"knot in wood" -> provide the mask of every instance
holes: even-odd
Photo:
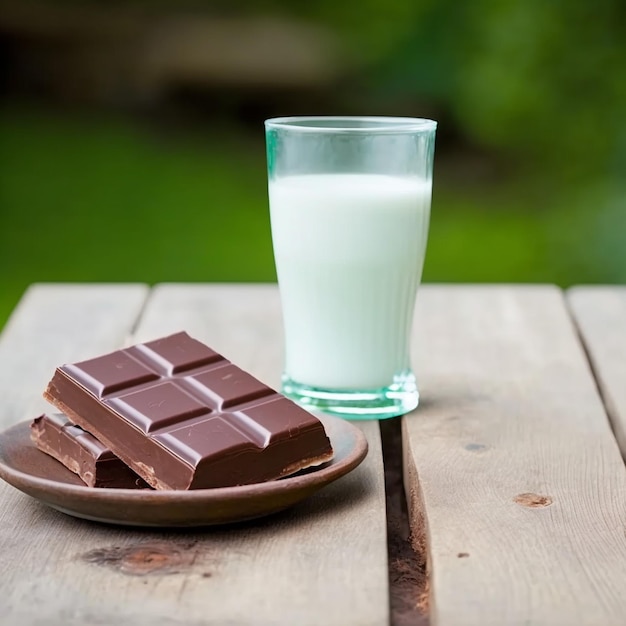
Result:
[[[115,546],[93,550],[84,554],[82,558],[86,561],[98,565],[109,567],[128,575],[145,575],[154,573],[165,574],[171,574],[179,572],[193,562],[193,554],[178,547],[164,543],[144,543],[123,547]]]
[[[551,496],[535,494],[536,493],[522,493],[515,496],[514,501],[521,506],[532,508],[541,508],[549,506],[553,503],[553,499]]]

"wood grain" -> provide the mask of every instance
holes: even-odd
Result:
[[[549,287],[460,286],[456,287],[433,286],[422,289],[418,299],[413,347],[421,393],[421,407],[403,419],[405,442],[405,474],[416,543],[426,539],[431,575],[431,615],[436,626],[475,625],[623,625],[626,605],[626,472],[588,365],[559,290]]]
[[[142,341],[183,330],[212,346],[219,352],[269,385],[279,388],[283,354],[282,320],[280,304],[276,285],[265,284],[216,284],[212,285],[174,284],[161,284],[152,289],[144,314],[133,340]]]
[[[211,624],[308,625],[383,625],[389,622],[388,580],[384,483],[379,429],[377,422],[362,422],[361,426],[368,437],[370,448],[367,459],[358,469],[301,505],[277,517],[243,527],[195,536],[198,548],[214,560],[213,575],[207,580],[190,570],[167,580],[177,586],[166,592],[161,582],[147,581],[160,597],[171,592],[169,607],[154,615],[198,624],[210,614]],[[162,285],[155,288],[135,336],[139,342],[182,329],[209,344],[268,384],[278,387],[282,362],[282,329],[277,288],[273,285],[232,286]],[[117,590],[127,607],[141,607],[141,602],[122,579]]]
[[[2,394],[0,409],[0,429],[31,417],[50,407],[42,398],[42,394],[56,367],[63,363],[81,360],[121,345],[130,333],[148,293],[148,286],[133,284],[112,285],[54,284],[36,284],[27,290],[6,325],[0,339],[0,387]]]
[[[119,346],[130,333],[138,317],[147,294],[147,287],[140,285],[35,285],[28,290],[9,321],[0,339],[0,394],[3,400],[0,410],[0,423],[4,426],[32,417],[38,412],[49,408],[40,397],[56,365],[85,358]],[[2,482],[0,488],[0,620],[3,625],[45,623],[54,626],[64,624],[106,623],[90,610],[90,597],[106,595],[106,577],[91,577],[86,585],[82,577],[87,565],[81,565],[81,553],[120,537],[123,531],[78,521],[49,509]],[[87,595],[77,602],[76,595],[83,592]]]
[[[74,519],[45,507],[4,484],[0,488],[0,624],[34,624],[66,625],[101,624],[162,626],[211,624],[220,625],[384,625],[389,622],[385,510],[381,448],[377,423],[363,423],[370,445],[369,457],[360,468],[291,510],[262,520],[228,527],[174,532],[121,528]],[[21,395],[15,394],[14,406],[30,406],[56,364],[90,356],[125,344],[183,329],[210,343],[269,383],[278,383],[282,350],[278,299],[276,286],[231,287],[163,286],[154,289],[135,334],[131,336],[146,291],[122,288],[103,297],[98,287],[72,290],[52,286],[33,290],[19,307],[1,342],[8,377],[1,382],[3,391],[11,391],[13,385],[21,386]],[[28,350],[34,358],[37,344],[46,346],[45,368],[28,371]],[[65,318],[66,304],[74,313]],[[17,367],[11,378],[11,362]]]
[[[599,388],[617,440],[624,458],[626,458],[626,287],[597,286],[574,287],[567,292],[567,300],[593,368]]]

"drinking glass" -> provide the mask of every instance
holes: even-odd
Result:
[[[436,122],[428,119],[380,117],[283,117],[265,121],[271,230],[285,332],[285,358],[282,385],[283,393],[307,407],[353,419],[385,418],[408,412],[417,406],[419,397],[409,349],[415,301],[425,255],[429,221]]]

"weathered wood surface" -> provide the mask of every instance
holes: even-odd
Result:
[[[436,626],[499,625],[624,625],[626,617],[626,472],[588,364],[559,290],[547,287],[430,287],[419,293],[413,353],[416,358],[422,406],[403,419],[407,489],[417,544],[427,538],[431,571],[431,615]],[[426,517],[426,533],[418,523],[423,512]]]
[[[114,607],[119,599],[108,595],[110,574],[83,561],[84,555],[95,548],[114,544],[124,535],[124,531],[79,521],[47,508],[0,481],[0,621],[2,625],[25,624],[76,625],[90,623],[112,623],[110,610],[105,610],[101,619],[92,599],[100,597]],[[29,289],[12,315],[0,339],[0,395],[3,399],[0,409],[1,428],[29,418],[50,407],[42,400],[42,393],[56,366],[61,363],[79,360],[121,345],[131,332],[149,290],[143,285],[37,285]]]
[[[626,459],[626,287],[597,286],[571,288],[567,294],[567,300],[592,365],[601,394],[622,454]]]
[[[363,466],[292,510],[264,520],[228,528],[165,532],[120,528],[76,520],[47,508],[2,483],[0,490],[0,624],[97,624],[172,626],[176,624],[255,625],[385,625],[389,620],[384,485],[378,424],[363,423],[371,450]],[[0,381],[1,392],[13,394],[10,411],[2,413],[6,424],[31,413],[55,365],[183,328],[214,346],[270,384],[277,384],[282,356],[279,305],[275,286],[169,286],[155,287],[140,317],[144,288],[122,288],[116,293],[96,287],[64,291],[51,286],[35,289],[21,305],[6,330],[0,347],[5,375]],[[31,361],[44,345],[45,362],[30,370]]]
[[[361,425],[369,440],[370,450],[365,462],[352,473],[279,518],[260,525],[203,534],[198,549],[216,560],[215,572],[209,581],[185,572],[179,576],[184,590],[177,601],[189,620],[201,620],[209,608],[213,624],[335,625],[379,625],[388,623],[389,615],[384,476],[378,423],[368,422]],[[278,293],[274,285],[233,286],[163,285],[154,289],[134,339],[142,341],[182,329],[212,346],[268,384],[279,386],[282,363],[282,331]]]
[[[0,407],[0,428],[28,419],[49,407],[41,396],[57,365],[82,359],[120,345],[127,339],[138,317],[148,292],[148,286],[133,284],[117,285],[39,284],[28,288],[0,336],[0,385],[2,400]]]
[[[201,285],[187,284],[161,284],[152,289],[144,314],[134,336],[134,340],[143,341],[183,330],[205,342],[270,386],[279,387],[283,355],[282,319],[277,289],[275,285],[255,284],[246,285],[228,284]]]

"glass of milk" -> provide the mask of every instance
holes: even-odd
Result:
[[[417,407],[419,396],[409,348],[416,294],[421,278],[428,234],[436,122],[428,119],[379,117],[286,117],[265,121],[268,167],[268,182],[272,236],[285,331],[285,359],[281,391],[306,407],[354,419],[385,418],[405,413]]]

